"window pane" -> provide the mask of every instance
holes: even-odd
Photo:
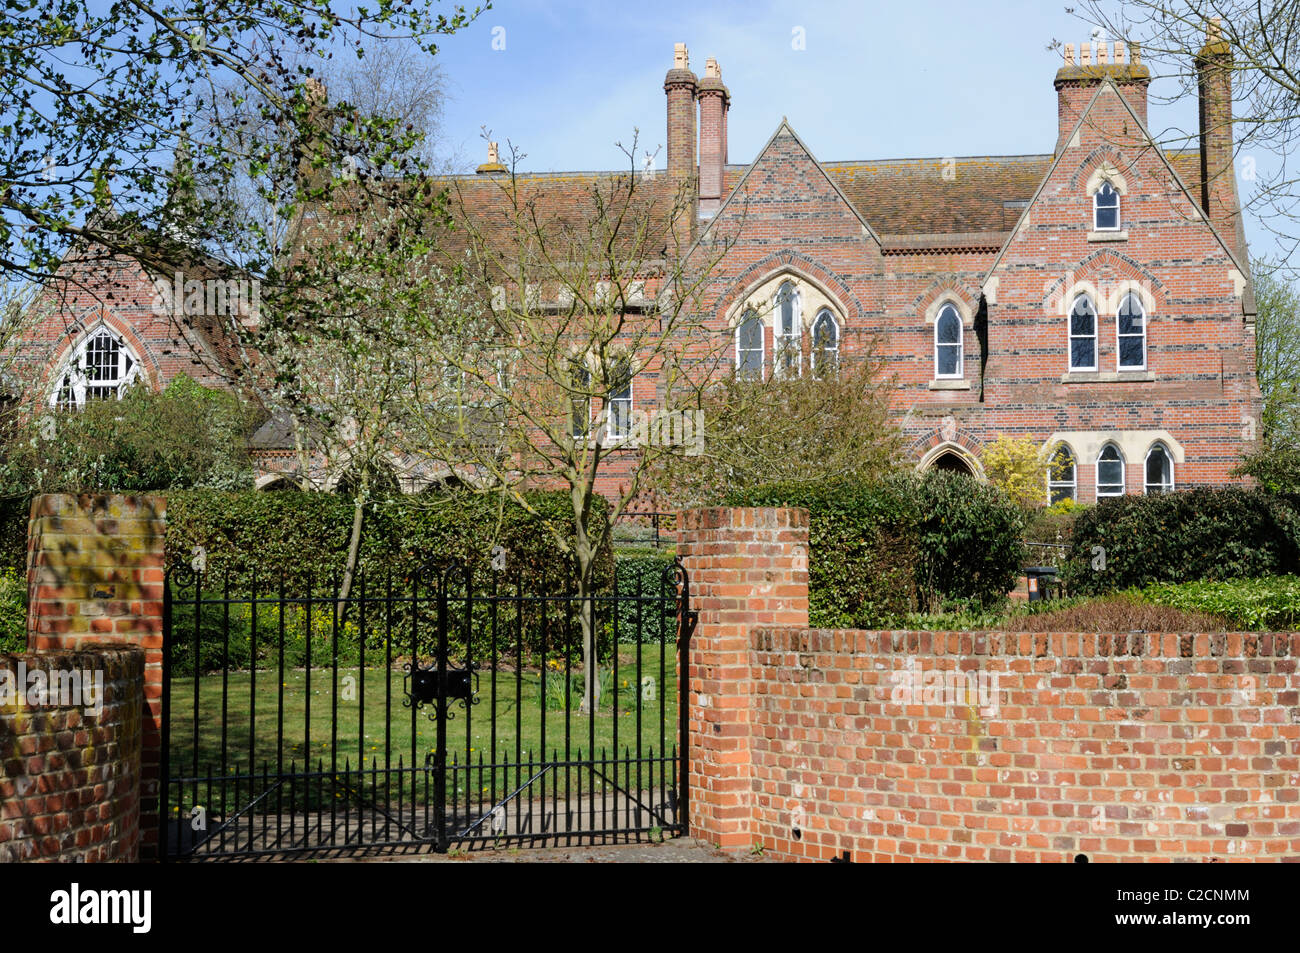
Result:
[[[814,343],[816,348],[820,349],[835,348],[837,344],[837,329],[834,321],[826,312],[822,312],[814,327]]]
[[[938,320],[937,339],[940,344],[954,344],[960,341],[960,321],[953,309],[945,308],[941,313]]]
[[[1119,366],[1131,366],[1140,367],[1144,364],[1143,347],[1143,340],[1141,336],[1121,336],[1119,340]]]
[[[1073,485],[1059,484],[1055,484],[1051,487],[1049,500],[1051,504],[1055,504],[1065,500],[1075,500],[1075,489]]]
[[[785,336],[791,336],[794,332],[793,288],[788,283],[782,285],[778,293],[780,312],[780,333]]]
[[[939,344],[938,349],[938,375],[956,375],[958,371],[960,345],[946,344]]]
[[[1095,341],[1091,338],[1073,338],[1070,343],[1071,359],[1070,357],[1071,368],[1085,367],[1090,368],[1095,366]]]
[[[1098,206],[1096,217],[1096,227],[1099,229],[1113,229],[1118,228],[1118,209],[1114,208],[1106,208]]]
[[[1070,332],[1072,335],[1089,336],[1095,334],[1095,314],[1089,302],[1081,298],[1072,311]]]
[[[1106,446],[1099,457],[1097,465],[1097,492],[1099,496],[1122,495],[1124,491],[1124,464],[1115,446]]]
[[[1149,453],[1146,462],[1146,476],[1147,492],[1162,492],[1172,486],[1171,472],[1171,461],[1163,446],[1156,446]]]

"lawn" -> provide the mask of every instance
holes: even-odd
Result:
[[[288,670],[280,680],[275,669],[209,674],[198,679],[198,731],[195,739],[195,679],[173,678],[171,690],[170,777],[196,776],[248,773],[251,760],[255,773],[297,770],[343,771],[349,769],[422,766],[435,747],[436,729],[428,707],[418,710],[404,707],[404,671],[340,666],[336,671],[330,668]],[[608,662],[602,675],[603,703],[593,719],[580,712],[580,668],[565,672],[563,663],[552,662],[544,680],[540,670],[479,672],[478,703],[467,709],[453,700],[447,725],[448,764],[483,766],[492,782],[490,766],[540,760],[543,751],[562,760],[577,760],[595,751],[597,758],[671,756],[677,737],[677,686],[674,645],[620,645],[617,673]],[[506,772],[498,771],[497,786],[506,782]]]

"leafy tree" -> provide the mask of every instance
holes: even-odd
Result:
[[[702,440],[699,454],[665,456],[660,462],[655,488],[675,505],[699,505],[714,502],[724,493],[744,492],[768,484],[813,484],[851,478],[869,483],[897,469],[902,436],[889,419],[890,382],[883,378],[880,362],[868,353],[822,373],[771,376],[765,381],[728,374],[704,392],[702,400]]]
[[[233,0],[217,4],[191,4],[173,0],[88,4],[81,0],[11,0],[0,35],[0,104],[0,272],[43,280],[55,276],[66,251],[136,258],[167,272],[175,265],[193,262],[196,243],[237,249],[241,266],[273,285],[293,276],[280,274],[282,251],[262,222],[243,216],[228,191],[242,170],[252,169],[260,196],[292,222],[307,203],[328,199],[328,190],[303,173],[338,168],[350,154],[365,177],[407,161],[419,133],[403,125],[402,117],[377,115],[344,100],[319,109],[317,71],[337,52],[376,56],[386,42],[405,39],[432,56],[438,39],[463,27],[477,12],[457,6],[440,13],[430,0],[381,0],[361,7],[320,0]],[[250,136],[246,127],[202,120],[247,103],[255,110],[259,128],[277,130],[274,136]],[[185,161],[172,163],[179,149]]]
[[[1275,271],[1259,273],[1255,281],[1257,305],[1256,340],[1257,375],[1263,399],[1260,440],[1257,446],[1245,456],[1236,473],[1254,478],[1261,487],[1279,492],[1300,492],[1300,404],[1300,294],[1295,286]]]
[[[985,447],[981,455],[981,462],[988,481],[1003,490],[1013,500],[1026,509],[1036,508],[1044,504],[1046,482],[1052,466],[1038,444],[1027,438],[1013,438],[1001,433],[997,439]]]
[[[702,391],[724,359],[729,341],[710,329],[700,293],[732,240],[692,247],[693,198],[690,183],[647,177],[639,171],[635,140],[626,153],[629,171],[592,177],[576,194],[560,180],[518,176],[519,152],[511,151],[509,167],[485,182],[463,183],[453,190],[450,211],[456,230],[441,250],[441,271],[395,313],[405,316],[400,345],[406,349],[410,371],[400,424],[405,454],[441,468],[479,491],[497,493],[533,513],[530,490],[561,488],[573,504],[568,525],[549,524],[557,547],[571,559],[583,639],[584,711],[595,711],[600,699],[593,606],[598,555],[609,547],[612,523],[649,489],[650,476],[662,458],[686,453],[690,446],[642,430],[629,410],[628,387],[653,382],[661,420],[699,409]],[[598,481],[615,466],[621,481],[606,506],[599,504]]]

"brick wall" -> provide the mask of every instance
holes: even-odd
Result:
[[[691,651],[689,741],[692,834],[731,848],[750,847],[753,806],[749,775],[750,697],[748,643],[750,629],[757,625],[807,625],[807,512],[793,509],[720,508],[686,511],[678,518],[677,553],[689,571],[693,607],[700,613]]]
[[[967,860],[1034,862],[1300,860],[1300,682],[1296,670],[1300,633],[1175,634],[961,633],[823,631],[784,621],[806,606],[806,527],[797,511],[711,510],[682,514],[685,562],[702,616],[692,648],[691,751],[693,757],[691,827],[695,836],[738,849],[758,844],[783,859],[878,861]]]
[[[29,651],[81,651],[93,643],[128,644],[144,651],[143,683],[141,832],[146,855],[156,845],[156,819],[161,742],[164,541],[165,499],[157,496],[85,495],[44,495],[34,499],[28,535]]]
[[[11,688],[0,688],[0,863],[39,860],[99,862],[138,860],[140,843],[140,799],[145,656],[139,648],[94,645],[83,650],[0,656],[0,676]],[[100,684],[104,695],[72,693],[41,698],[40,687],[73,683],[59,672],[77,674],[81,684]]]

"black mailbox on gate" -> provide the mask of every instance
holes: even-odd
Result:
[[[1055,589],[1057,585],[1057,569],[1048,566],[1027,567],[1024,571],[1027,580],[1028,600],[1032,602],[1053,598],[1056,594]]]

